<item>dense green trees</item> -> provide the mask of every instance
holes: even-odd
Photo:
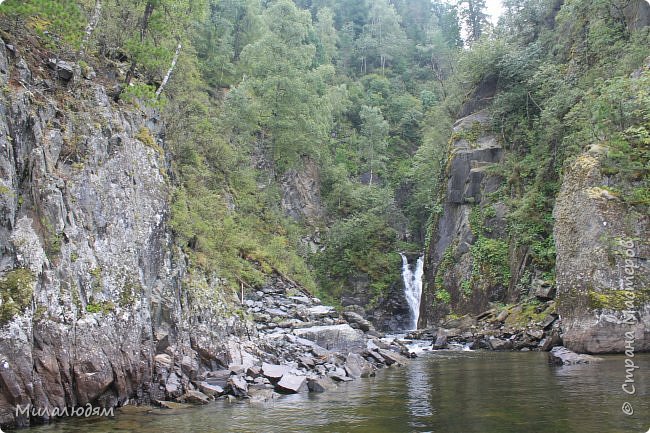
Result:
[[[512,212],[508,215],[511,241],[531,246],[534,266],[552,274],[554,256],[551,212],[563,165],[588,143],[605,143],[607,175],[622,181],[614,192],[635,206],[648,206],[648,113],[647,74],[634,79],[628,77],[648,53],[648,28],[632,30],[626,23],[625,1],[583,0],[546,0],[504,1],[505,10],[498,26],[491,30],[485,14],[485,0],[452,2],[420,0],[369,1],[335,0],[140,0],[126,3],[118,0],[6,0],[0,10],[14,30],[24,26],[45,35],[52,50],[67,60],[82,61],[116,71],[120,103],[154,104],[163,111],[176,181],[171,225],[195,267],[221,278],[226,286],[257,285],[273,270],[291,277],[314,289],[319,285],[328,295],[338,295],[362,276],[379,295],[399,276],[399,249],[421,249],[431,216],[439,211],[451,127],[465,101],[486,77],[494,77],[499,89],[491,107],[495,128],[508,152],[501,170],[505,181],[500,191]],[[319,165],[324,220],[306,223],[288,220],[281,209],[279,180],[289,169],[299,169],[304,160]],[[323,234],[318,253],[309,253],[300,241],[317,231]]]

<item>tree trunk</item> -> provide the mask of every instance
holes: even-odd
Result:
[[[95,5],[92,16],[85,30],[85,34],[80,46],[79,56],[84,55],[85,48],[97,25],[101,15],[101,11],[102,5],[101,0],[96,0]]]
[[[158,98],[162,92],[164,87],[167,83],[177,63],[182,46],[183,45],[179,42],[176,48],[175,54],[174,54],[171,65],[156,92],[156,98]]]

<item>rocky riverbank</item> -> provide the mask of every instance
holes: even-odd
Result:
[[[340,383],[374,375],[376,370],[388,366],[400,366],[408,362],[409,349],[395,339],[385,338],[362,316],[352,311],[337,312],[333,307],[322,305],[320,300],[304,292],[294,284],[277,277],[272,283],[247,295],[242,305],[246,316],[251,319],[245,337],[232,341],[236,351],[229,357],[235,361],[209,369],[184,365],[182,359],[173,360],[171,354],[163,353],[154,357],[160,378],[159,386],[165,390],[165,400],[153,401],[161,406],[170,407],[169,401],[193,403],[205,403],[214,398],[249,398],[255,401],[272,399],[282,394],[305,392],[324,392]]]
[[[411,338],[432,341],[432,349],[443,349],[461,346],[471,349],[483,349],[500,351],[509,350],[529,351],[534,350],[549,351],[553,348],[563,344],[561,336],[561,324],[555,309],[557,304],[553,300],[543,301],[531,299],[524,302],[508,306],[491,308],[478,315],[467,315],[442,321],[439,326],[432,327],[410,333],[407,337]]]
[[[319,391],[337,382],[372,374],[379,367],[405,363],[405,347],[381,338],[369,323],[352,311],[338,314],[285,278],[268,276],[268,282],[258,291],[247,287],[243,304],[240,295],[225,287],[219,276],[201,272],[175,242],[169,223],[173,187],[164,120],[154,111],[112,100],[110,94],[115,81],[111,67],[83,68],[70,62],[59,62],[57,72],[51,68],[51,54],[34,39],[28,43],[0,41],[0,147],[0,426],[27,426],[52,420],[48,417],[17,412],[17,407],[31,407],[42,413],[64,413],[64,409],[89,405],[104,408],[174,402],[204,402],[222,395],[272,398],[276,392]]]

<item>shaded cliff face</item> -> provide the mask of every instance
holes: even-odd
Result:
[[[499,242],[504,233],[504,223],[505,205],[488,197],[500,186],[501,180],[497,175],[491,174],[488,169],[502,159],[503,152],[495,136],[485,131],[490,120],[486,111],[480,111],[455,122],[447,171],[447,181],[442,210],[435,225],[426,258],[423,295],[419,327],[431,326],[450,312],[479,313],[487,309],[489,301],[504,301],[507,293],[507,283],[496,273],[501,271],[485,263],[485,269],[480,269],[481,264],[477,262],[473,248],[479,240],[489,243]],[[484,220],[489,226],[486,230]]]
[[[169,192],[161,136],[163,126],[155,114],[117,107],[107,95],[104,87],[80,76],[78,69],[68,82],[58,79],[33,52],[26,61],[20,52],[8,53],[0,40],[0,85],[4,88],[0,106],[0,281],[2,295],[0,334],[0,423],[28,424],[28,418],[14,416],[16,404],[47,408],[92,404],[110,406],[132,399],[143,401],[166,397],[169,392],[161,385],[175,375],[180,393],[198,371],[219,363],[227,365],[233,357],[224,351],[226,338],[235,338],[242,327],[224,313],[229,300],[216,299],[209,282],[187,277],[182,256],[176,254],[166,224]],[[178,368],[154,364],[156,353],[168,353]],[[179,290],[182,283],[196,290]]]
[[[566,172],[554,211],[555,224],[554,235],[557,248],[557,274],[558,310],[562,318],[564,344],[571,350],[590,353],[621,352],[630,347],[638,351],[650,351],[650,293],[648,289],[650,270],[647,259],[650,254],[650,222],[647,215],[643,215],[626,205],[617,197],[602,186],[609,184],[607,178],[601,174],[601,148],[593,146],[591,151],[580,155]]]

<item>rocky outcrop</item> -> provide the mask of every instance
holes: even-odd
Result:
[[[505,234],[505,205],[488,197],[501,185],[501,179],[487,170],[502,159],[503,151],[495,136],[486,131],[490,120],[486,111],[480,111],[455,122],[449,157],[446,173],[447,185],[443,201],[443,208],[434,225],[433,236],[426,256],[423,295],[419,327],[431,326],[451,310],[477,314],[487,309],[489,301],[502,301],[506,299],[508,286],[502,280],[481,282],[481,276],[473,272],[474,261],[471,250],[479,235],[498,240]],[[489,229],[482,233],[482,226],[485,218]]]
[[[320,191],[320,172],[317,164],[310,159],[304,158],[300,167],[296,169],[291,169],[283,175],[281,180],[282,196],[281,204],[287,215],[297,220],[304,220],[313,225],[320,221],[324,216],[324,210],[321,204]]]
[[[626,204],[606,187],[609,181],[601,172],[600,165],[603,149],[598,146],[592,146],[591,150],[579,156],[565,174],[554,210],[554,235],[557,251],[556,271],[557,275],[558,310],[562,318],[565,347],[576,352],[591,353],[623,352],[628,345],[638,351],[650,351],[650,294],[647,289],[650,278],[650,269],[647,259],[650,255],[650,219]]]

